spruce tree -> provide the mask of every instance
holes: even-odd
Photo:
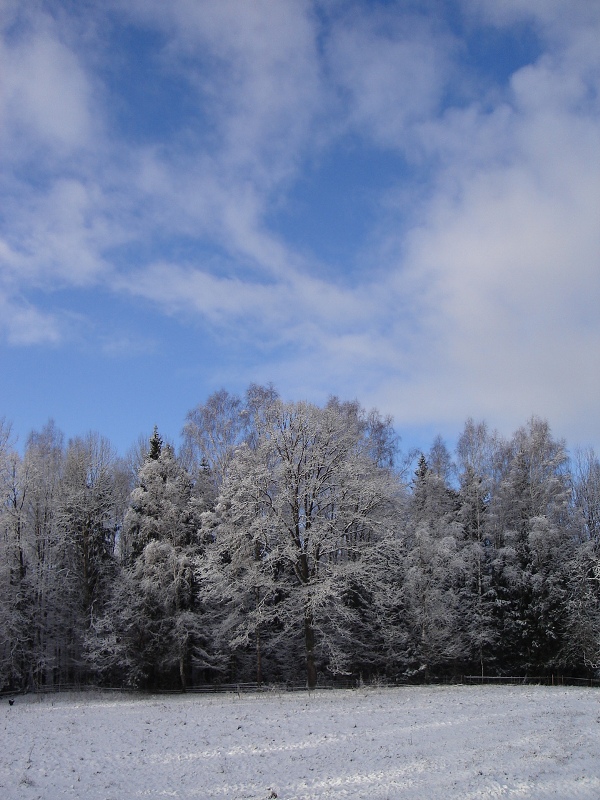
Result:
[[[125,670],[129,684],[146,688],[178,684],[182,689],[187,686],[195,669],[207,667],[206,638],[202,623],[197,580],[193,563],[200,553],[199,529],[202,500],[195,496],[189,474],[178,461],[171,445],[164,445],[155,427],[148,456],[139,471],[138,485],[131,494],[131,504],[125,518],[124,533],[129,543],[129,562],[115,591],[110,611],[99,628],[99,639],[95,646],[95,660],[110,670]]]
[[[153,434],[150,440],[150,448],[148,454],[148,458],[154,461],[158,460],[160,456],[162,451],[163,441],[159,434],[157,426],[155,424]]]

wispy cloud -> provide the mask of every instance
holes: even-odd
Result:
[[[18,301],[13,297],[8,298],[0,293],[0,331],[11,345],[22,346],[44,344],[59,344],[63,337],[60,323],[54,315],[43,313],[26,302]]]

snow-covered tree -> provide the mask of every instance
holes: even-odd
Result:
[[[598,673],[600,669],[600,461],[592,448],[576,450],[573,462],[572,506],[574,538],[578,541],[570,562],[565,566],[568,581],[565,604],[566,611],[563,622],[562,650],[560,656],[560,663],[563,669],[575,670],[583,674]]]
[[[248,415],[241,398],[223,389],[212,394],[204,404],[200,404],[188,413],[183,433],[189,462],[195,465],[206,464],[217,488],[223,482],[235,449],[246,438],[248,423]]]
[[[566,595],[564,566],[571,557],[574,541],[569,508],[571,494],[568,456],[563,442],[555,440],[546,421],[532,418],[527,425],[516,432],[505,451],[508,455],[504,476],[499,482],[490,506],[491,525],[497,550],[494,580],[497,595],[497,625],[506,665],[509,669],[541,670],[551,666],[561,649],[560,631],[564,629],[564,600]]]
[[[592,448],[576,450],[573,466],[573,503],[575,514],[575,523],[580,531],[579,537],[582,542],[591,541],[600,554],[600,460]]]
[[[319,663],[335,672],[346,668],[351,650],[350,633],[357,613],[349,600],[354,581],[368,581],[369,550],[386,532],[396,487],[389,471],[378,466],[368,453],[368,442],[353,416],[332,405],[323,409],[307,403],[286,403],[275,401],[258,424],[255,446],[242,445],[235,453],[218,502],[214,561],[232,581],[241,580],[247,599],[255,598],[253,612],[240,618],[240,626],[250,624],[255,632],[263,620],[276,620],[286,632],[286,638],[302,637],[308,686],[315,687]]]
[[[207,470],[217,490],[221,486],[227,474],[230,463],[236,450],[244,442],[253,448],[258,430],[264,422],[264,413],[279,397],[276,390],[272,385],[262,386],[253,383],[248,387],[244,399],[223,389],[212,394],[205,403],[199,405],[188,413],[183,433],[185,464],[194,476],[202,469]]]
[[[596,548],[590,540],[580,544],[566,568],[567,578],[562,630],[562,645],[558,658],[558,666],[573,673],[596,675],[600,673],[600,558]]]
[[[22,484],[22,461],[12,447],[10,426],[4,419],[0,419],[0,687],[18,688],[27,674],[31,653],[29,634],[30,621],[27,606],[29,592],[25,591],[28,559],[26,544],[24,540],[24,519],[23,508],[25,495]]]
[[[94,614],[99,614],[108,594],[110,582],[115,572],[115,547],[116,537],[122,522],[122,505],[120,501],[116,454],[107,439],[96,433],[90,433],[84,437],[77,437],[70,441],[67,447],[57,513],[58,524],[62,535],[64,564],[69,570],[69,584],[84,627],[88,627]]]
[[[173,681],[176,674],[180,687],[186,688],[193,670],[207,667],[205,622],[202,618],[193,563],[201,548],[199,534],[202,500],[194,494],[192,482],[185,468],[179,463],[171,446],[164,445],[155,429],[146,459],[139,472],[138,485],[131,494],[131,504],[125,518],[123,534],[128,543],[129,561],[115,585],[113,595],[103,618],[98,621],[88,643],[89,659],[99,672],[109,676],[121,673],[131,685],[154,687],[165,681]]]
[[[185,547],[191,544],[194,539],[198,525],[197,515],[202,510],[193,495],[193,486],[190,476],[177,460],[173,449],[169,444],[156,446],[156,440],[153,436],[149,453],[139,472],[137,486],[131,493],[130,506],[125,517],[124,528],[124,536],[129,543],[130,557],[134,560],[141,555],[145,547],[152,541],[169,541],[174,547]]]
[[[493,582],[493,566],[495,552],[488,534],[488,513],[489,495],[484,477],[476,473],[473,466],[468,465],[460,477],[460,487],[458,495],[458,509],[456,517],[460,532],[458,542],[462,564],[459,590],[460,627],[466,643],[465,663],[476,668],[482,674],[495,668],[494,650],[497,639],[494,627],[494,610],[497,597]]]
[[[457,496],[448,482],[450,471],[450,457],[442,441],[438,436],[430,453],[433,457],[435,469],[431,468],[428,458],[422,453],[419,457],[412,483],[412,490],[407,509],[407,516],[402,527],[405,550],[401,594],[408,635],[403,656],[404,668],[408,674],[427,676],[453,667],[463,654],[464,643],[460,635],[457,595],[456,597],[459,528],[456,522]]]
[[[489,508],[494,478],[494,457],[496,450],[497,434],[489,434],[485,422],[476,423],[469,417],[457,442],[456,451],[459,486],[456,520],[460,527],[460,545],[463,578],[459,590],[459,603],[462,634],[467,644],[465,666],[475,669],[482,675],[497,669],[496,648],[498,640],[494,620],[497,596],[493,581],[495,550],[490,524]]]
[[[73,663],[69,637],[64,624],[63,584],[65,576],[60,557],[62,540],[57,523],[57,511],[64,456],[62,434],[51,421],[39,432],[32,432],[28,438],[23,459],[14,451],[9,454],[2,532],[3,579],[1,633],[3,644],[10,654],[3,679],[16,688],[35,687],[68,679]]]

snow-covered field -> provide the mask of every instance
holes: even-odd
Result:
[[[155,696],[70,695],[18,698],[11,708],[6,700],[0,708],[0,798],[77,798],[92,800],[166,797],[299,800],[303,798],[408,798],[422,800],[485,798],[600,798],[600,690],[541,687],[467,687],[457,686],[312,692],[295,694]]]

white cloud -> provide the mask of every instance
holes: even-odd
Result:
[[[30,305],[21,301],[16,303],[14,298],[7,298],[0,292],[0,327],[10,344],[20,346],[26,346],[42,344],[58,345],[62,339],[61,325],[54,315],[41,312]]]
[[[255,339],[262,339],[276,347],[286,343],[292,343],[302,347],[304,352],[315,347],[329,347],[328,341],[370,324],[376,311],[371,298],[356,291],[334,286],[305,274],[289,270],[287,275],[277,280],[263,281],[242,280],[236,277],[222,277],[197,269],[170,263],[156,263],[149,267],[121,278],[118,287],[157,304],[170,314],[196,312],[230,335],[243,329]]]
[[[232,0],[213,3],[178,0],[167,4],[151,0],[147,2],[124,3],[123,12],[163,32],[168,38],[161,57],[162,69],[179,74],[197,93],[197,104],[208,113],[211,125],[216,129],[213,156],[229,181],[251,181],[268,188],[290,175],[310,133],[314,133],[313,120],[322,107],[321,83],[315,37],[315,24],[309,4],[284,1],[274,4],[266,0],[241,4]]]
[[[600,199],[600,116],[598,106],[588,98],[589,62],[570,59],[568,50],[554,53],[515,73],[512,80],[512,108],[504,106],[488,115],[474,108],[453,112],[426,130],[428,147],[437,143],[446,162],[421,228],[410,233],[408,254],[396,281],[399,288],[406,284],[406,275],[427,287],[420,301],[426,323],[421,344],[423,363],[407,380],[389,381],[381,394],[397,407],[401,417],[419,422],[434,419],[451,421],[471,413],[514,426],[532,412],[546,415],[572,437],[600,436],[600,423],[592,407],[600,391],[600,329],[596,318],[600,295],[598,203]]]
[[[60,157],[89,143],[93,128],[92,115],[91,88],[85,72],[77,56],[70,47],[61,41],[51,18],[39,13],[25,29],[0,41],[0,64],[2,72],[2,91],[0,95],[0,141],[23,159],[30,157],[32,148],[42,147],[57,151]]]
[[[71,29],[68,17],[58,9],[48,10],[35,3],[5,5],[0,20],[1,31],[0,42],[0,163],[6,178],[2,187],[3,224],[0,236],[0,284],[3,294],[4,332],[8,342],[22,344],[63,341],[69,329],[58,318],[74,316],[67,310],[58,316],[34,305],[30,290],[52,291],[56,289],[94,285],[107,266],[102,257],[103,244],[114,241],[115,229],[108,231],[104,190],[100,188],[102,171],[94,175],[102,140],[102,122],[94,96],[95,82],[85,65],[83,44]]]
[[[376,403],[403,422],[460,421],[470,413],[516,426],[531,413],[546,414],[568,433],[576,431],[583,414],[600,442],[600,422],[589,422],[600,385],[598,359],[600,128],[599,6],[591,2],[464,0],[462,6],[477,24],[511,26],[534,20],[543,52],[538,60],[515,73],[507,86],[441,112],[444,89],[471,81],[473,75],[459,72],[455,41],[436,19],[350,4],[328,4],[321,17],[310,2],[114,0],[115,21],[149,28],[162,34],[157,70],[182,82],[195,113],[172,135],[151,145],[135,144],[108,128],[107,92],[94,68],[113,54],[96,52],[93,59],[45,13],[32,11],[19,35],[5,36],[0,52],[3,67],[2,160],[12,177],[4,191],[6,224],[0,246],[0,284],[5,338],[14,343],[59,342],[66,332],[59,318],[25,302],[29,290],[98,286],[141,298],[184,321],[193,315],[256,349],[256,369],[314,395],[332,390]],[[375,272],[366,271],[351,284],[327,279],[266,223],[268,210],[292,187],[308,159],[314,165],[350,133],[367,152],[401,151],[416,163],[428,163],[432,178],[428,186],[389,182],[381,197],[388,206],[370,240],[382,256]],[[126,332],[100,345],[111,351],[136,349],[137,339]],[[177,256],[178,239],[191,242],[190,252]],[[286,350],[280,361],[260,364],[279,350]],[[393,197],[404,196],[394,220]]]
[[[19,247],[19,257],[15,265],[18,271],[13,273],[13,280],[17,283],[26,280],[33,285],[45,288],[58,288],[62,286],[80,287],[93,285],[109,268],[102,256],[103,246],[114,244],[126,237],[118,224],[109,225],[107,214],[108,200],[99,186],[72,179],[57,179],[48,191],[21,197],[22,205],[16,212],[10,210],[7,215],[14,218],[12,232]]]
[[[343,101],[348,107],[349,124],[384,146],[404,149],[411,141],[411,125],[428,118],[436,111],[443,90],[449,81],[452,70],[450,55],[453,44],[451,36],[437,31],[433,19],[410,14],[400,15],[397,10],[375,13],[369,11],[351,13],[341,20],[332,31],[328,45],[328,55],[333,77],[343,93]]]

